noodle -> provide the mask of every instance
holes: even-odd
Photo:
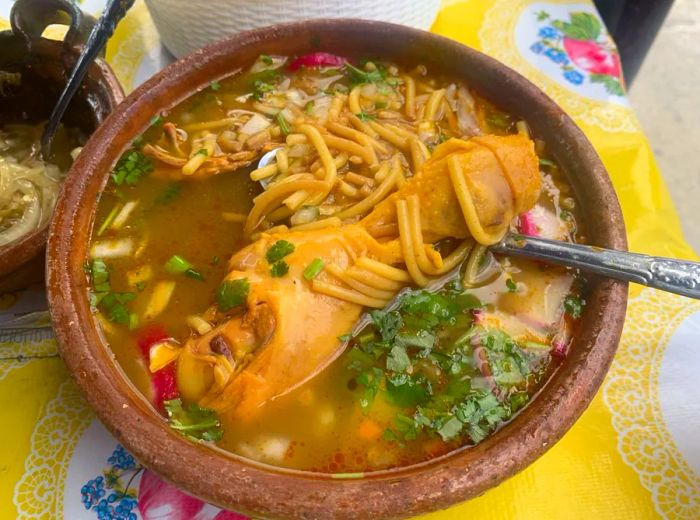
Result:
[[[459,161],[459,157],[455,155],[451,155],[447,159],[448,168],[455,192],[470,232],[478,243],[490,245],[497,243],[501,239],[501,235],[497,233],[489,233],[485,231],[480,222],[470,193],[466,183],[462,169]]]
[[[419,267],[415,255],[415,247],[410,227],[410,223],[408,213],[407,204],[405,200],[400,199],[396,201],[396,209],[400,240],[405,263],[408,271],[416,284],[423,287],[429,283],[429,279],[425,276]]]
[[[313,290],[319,293],[367,307],[376,308],[383,308],[388,302],[388,300],[383,300],[367,296],[353,289],[347,289],[334,284],[323,282],[316,278],[312,280],[312,286]]]
[[[396,185],[396,179],[400,172],[395,171],[388,175],[384,180],[369,196],[351,207],[339,212],[335,216],[342,219],[358,216],[369,210],[386,197]]]

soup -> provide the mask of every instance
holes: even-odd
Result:
[[[166,113],[154,114],[151,124],[117,163],[98,203],[86,267],[94,316],[123,370],[175,429],[194,442],[212,443],[235,454],[275,466],[328,473],[340,478],[357,478],[366,472],[415,464],[478,443],[512,419],[535,395],[564,358],[582,310],[584,281],[575,271],[491,254],[488,248],[510,231],[568,241],[583,240],[576,218],[576,205],[561,171],[527,125],[489,103],[459,81],[435,74],[420,65],[405,68],[389,63],[316,53],[300,57],[262,56],[248,70],[212,84]]]

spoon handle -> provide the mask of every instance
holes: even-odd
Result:
[[[90,66],[112,35],[117,25],[125,15],[128,10],[133,4],[135,0],[109,0],[102,15],[92,30],[85,46],[78,59],[51,115],[43,132],[41,143],[42,155],[47,160],[50,156],[52,140],[70,102],[88,71]]]
[[[502,242],[490,248],[494,252],[540,260],[576,268],[593,273],[623,281],[633,282],[700,300],[700,263],[605,249],[591,246],[543,239],[520,235],[510,234]]]

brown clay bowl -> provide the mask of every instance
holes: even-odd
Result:
[[[319,49],[343,55],[378,56],[405,63],[424,63],[431,69],[463,79],[484,96],[527,121],[546,142],[567,173],[581,207],[591,244],[625,250],[626,238],[618,202],[606,171],[589,142],[568,116],[533,84],[493,59],[450,40],[432,34],[390,24],[353,20],[319,20],[265,28],[241,34],[203,49],[169,66],[129,96],[94,134],[72,169],[69,189],[64,189],[52,224],[48,258],[48,286],[51,314],[63,357],[84,394],[108,429],[146,466],[189,493],[226,508],[266,518],[374,518],[405,517],[449,506],[480,494],[526,467],[559,440],[587,407],[602,382],[617,347],[626,309],[627,285],[606,279],[592,280],[586,309],[569,355],[538,397],[512,422],[480,444],[416,466],[372,473],[361,479],[339,481],[324,475],[274,468],[187,441],[175,433],[127,380],[93,322],[87,297],[87,281],[83,269],[96,203],[112,166],[131,140],[147,127],[152,116],[241,67],[249,66],[259,54],[297,54]]]
[[[87,17],[70,0],[17,0],[11,14],[12,30],[0,33],[0,71],[21,74],[21,86],[0,89],[0,126],[10,123],[39,123],[47,120],[61,92],[91,25],[91,19]],[[125,96],[110,67],[99,57],[92,65],[84,82],[69,106],[63,122],[68,126],[80,129],[86,136],[91,134]],[[49,221],[44,226],[5,246],[0,246],[0,293],[19,289],[31,283],[41,281],[44,274],[44,252],[48,235]],[[67,23],[70,27],[66,40],[62,42],[45,39],[41,35],[46,26],[54,23]]]

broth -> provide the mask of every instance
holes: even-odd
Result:
[[[565,355],[581,310],[583,281],[576,272],[517,259],[492,256],[484,247],[471,247],[448,279],[428,291],[408,282],[398,306],[383,310],[382,290],[359,294],[375,308],[365,326],[350,336],[348,326],[337,342],[348,344],[339,356],[268,399],[244,420],[220,398],[189,399],[203,384],[218,385],[216,377],[237,378],[259,351],[238,352],[238,343],[206,355],[234,367],[232,374],[213,372],[200,381],[183,375],[186,346],[242,317],[239,300],[229,312],[222,299],[222,280],[235,283],[232,273],[251,260],[237,252],[250,243],[265,244],[273,284],[292,278],[315,288],[315,280],[330,279],[328,260],[306,258],[302,277],[294,259],[301,256],[305,238],[324,236],[322,231],[305,231],[303,226],[341,214],[359,202],[362,183],[382,184],[378,172],[398,168],[405,184],[445,140],[481,134],[530,136],[527,126],[448,78],[430,76],[423,66],[406,72],[389,63],[369,62],[358,68],[337,59],[320,67],[307,59],[298,71],[283,58],[262,56],[250,71],[214,83],[165,114],[156,114],[149,129],[125,153],[99,200],[86,268],[91,280],[90,299],[105,338],[127,375],[161,412],[165,403],[174,427],[203,442],[212,441],[225,450],[276,466],[329,473],[352,479],[365,472],[414,464],[481,441],[512,418],[545,383]],[[379,162],[360,156],[373,146],[357,135],[357,153],[335,154],[340,179],[320,202],[294,205],[272,209],[251,225],[250,218],[265,191],[251,176],[268,181],[267,188],[283,181],[285,167],[299,166],[303,172],[329,168],[308,144],[315,133],[302,125],[322,121],[333,108],[334,99],[346,99],[359,84],[363,103],[353,128],[378,127],[394,132],[376,136]],[[536,140],[543,187],[536,205],[523,217],[504,223],[513,229],[566,240],[583,239],[576,222],[576,205],[560,169],[546,154],[544,143]],[[285,145],[286,158],[278,155],[272,176],[253,168],[263,152]],[[447,259],[470,239],[462,237],[436,239],[433,250]],[[403,115],[411,80],[418,92],[416,125]],[[299,315],[298,329],[321,327],[309,309],[280,310]],[[266,113],[278,90],[290,93],[274,115]],[[367,211],[347,217],[340,227],[328,227],[328,235],[354,225]],[[430,108],[434,92],[443,89],[447,105]],[[192,425],[194,416],[218,426],[209,432]],[[271,260],[270,250],[287,245],[291,250]],[[400,143],[418,143],[397,154],[392,139]],[[418,123],[428,110],[437,110],[426,126]],[[402,133],[415,126],[419,141]],[[154,358],[169,361],[153,370]],[[211,400],[218,414],[208,409]]]

